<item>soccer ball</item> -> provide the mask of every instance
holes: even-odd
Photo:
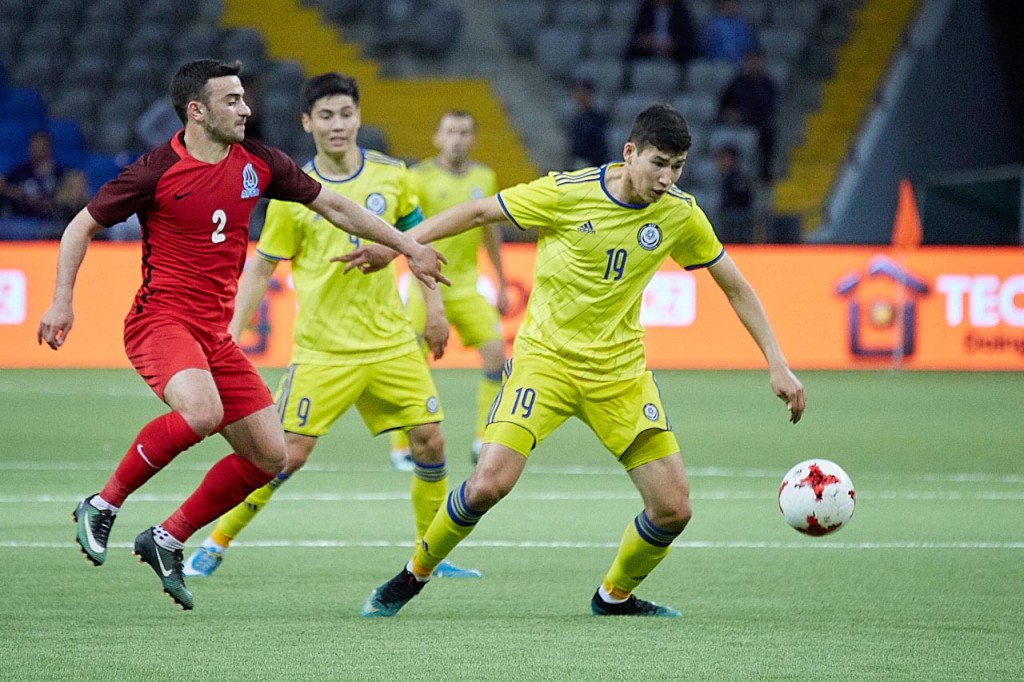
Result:
[[[779,507],[785,520],[794,528],[802,533],[814,536],[822,536],[834,532],[849,522],[855,510],[855,492],[851,479],[842,468],[833,462],[825,459],[811,459],[795,465],[785,476],[779,488]]]

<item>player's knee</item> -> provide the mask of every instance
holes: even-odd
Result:
[[[512,489],[514,482],[507,482],[498,477],[475,472],[466,483],[465,493],[467,507],[479,512],[487,511],[503,499]]]
[[[251,459],[254,464],[264,471],[276,474],[289,469],[290,463],[289,453],[285,447],[263,447],[258,450]]]
[[[178,410],[189,425],[198,435],[205,437],[215,432],[220,427],[224,417],[223,407],[219,399],[215,397],[203,397],[192,401]]]
[[[688,499],[682,499],[666,511],[665,516],[657,522],[658,526],[667,531],[677,533],[683,531],[690,521],[692,517],[692,507]]]
[[[415,427],[408,432],[410,451],[415,461],[425,464],[441,464],[444,460],[444,439],[438,424],[428,424]]]

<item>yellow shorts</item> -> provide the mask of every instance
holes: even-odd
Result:
[[[278,413],[285,431],[316,437],[326,434],[333,423],[352,405],[356,406],[370,432],[375,436],[385,431],[443,421],[443,415],[437,392],[424,357],[414,351],[390,360],[362,365],[347,366],[291,364],[282,379],[275,397]]]
[[[495,307],[474,289],[470,295],[461,295],[452,299],[444,298],[445,315],[450,325],[456,330],[463,345],[468,348],[476,348],[486,343],[503,338],[500,322],[500,317]],[[410,291],[407,303],[407,311],[414,330],[421,338],[426,314],[421,291],[415,286]]]
[[[665,457],[678,451],[679,447],[666,416],[654,375],[648,371],[638,378],[619,381],[597,381],[571,378],[549,362],[530,356],[522,356],[506,362],[506,374],[501,390],[492,407],[483,441],[503,444],[526,456],[570,416],[575,416],[589,426],[609,451],[629,470],[647,462]]]

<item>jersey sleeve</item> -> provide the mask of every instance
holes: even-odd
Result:
[[[321,184],[308,175],[288,156],[281,150],[252,141],[244,142],[251,152],[260,156],[267,163],[271,173],[271,181],[265,192],[265,196],[271,199],[277,199],[307,204],[315,200],[321,190]]]
[[[424,217],[420,205],[416,182],[411,171],[403,165],[398,181],[397,212],[398,217],[394,226],[402,231],[408,230],[423,221]]]
[[[672,259],[678,264],[688,270],[692,270],[710,266],[719,260],[724,254],[724,248],[714,231],[705,213],[697,204],[693,203],[692,208],[682,227],[682,236],[676,244],[671,253]]]
[[[549,224],[556,213],[560,194],[556,185],[554,173],[501,191],[497,195],[502,209],[512,223],[518,228],[522,230]]]
[[[257,253],[268,260],[274,261],[289,260],[298,254],[301,242],[300,222],[295,214],[297,210],[306,210],[294,203],[277,200],[271,200],[268,205],[263,229],[257,247]]]
[[[101,226],[108,227],[122,222],[134,214],[144,212],[154,204],[157,185],[164,171],[178,159],[167,144],[149,153],[144,155],[121,171],[118,176],[103,185],[86,207],[90,214]]]

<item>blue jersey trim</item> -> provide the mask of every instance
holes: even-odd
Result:
[[[320,172],[315,163],[315,158],[310,160],[310,166],[315,175],[326,182],[335,183],[343,183],[353,180],[360,175],[366,164],[366,151],[360,147],[360,165],[356,172],[350,176],[342,179],[331,178]]]
[[[684,269],[688,271],[708,267],[714,264],[723,258],[725,254],[724,246],[717,256],[711,260],[705,263],[698,264],[687,266],[686,265]]]
[[[632,209],[645,209],[649,204],[645,203],[637,204],[631,204],[620,201],[613,196],[608,189],[605,183],[605,176],[608,165],[607,164],[600,167],[600,186],[605,195],[615,204],[622,207]]]
[[[257,248],[256,250],[256,254],[268,261],[275,263],[287,260],[291,260],[291,257],[280,257],[271,255],[264,252]]]
[[[527,229],[520,225],[511,214],[505,204],[503,200],[500,191],[496,196],[499,202],[500,207],[505,214],[508,218],[511,223],[516,227],[521,230]]]

